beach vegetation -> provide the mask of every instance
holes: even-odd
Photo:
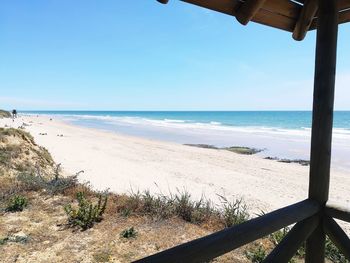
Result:
[[[193,201],[188,191],[179,191],[174,194],[170,193],[169,195],[157,194],[152,194],[147,190],[142,193],[139,192],[133,193],[127,198],[125,198],[118,209],[118,212],[125,216],[129,216],[133,214],[139,214],[150,217],[156,220],[168,219],[172,217],[178,217],[184,220],[184,221],[196,224],[200,224],[215,216],[219,219],[219,211],[213,206],[211,202],[202,198],[198,201]]]
[[[3,238],[0,238],[0,245],[4,245],[8,243],[18,243],[25,244],[29,241],[29,237],[27,236],[14,235],[10,235]]]
[[[26,197],[20,195],[16,195],[9,199],[6,209],[5,208],[6,212],[18,212],[23,211],[26,206],[27,208],[28,202],[28,201]]]
[[[349,263],[349,262],[346,258],[341,252],[334,244],[329,238],[327,235],[325,246],[325,252],[326,258],[335,263]]]
[[[21,173],[17,176],[19,183],[20,181],[27,190],[43,190],[52,195],[62,193],[68,189],[77,186],[78,182],[78,176],[81,172],[75,174],[71,176],[61,176],[61,168],[59,163],[55,168],[53,176],[43,175],[39,167],[38,166],[35,172],[31,171]]]
[[[266,257],[267,256],[267,252],[265,248],[260,244],[259,245],[255,245],[248,248],[245,252],[245,254],[248,260],[249,260],[253,263],[259,263],[263,262],[263,261]]]
[[[248,212],[248,208],[246,204],[243,201],[243,199],[235,199],[231,201],[229,201],[226,197],[222,196],[220,196],[221,200],[222,200],[223,208],[222,216],[226,227],[230,227],[235,225],[240,224],[248,220],[250,216]]]
[[[100,194],[98,200],[96,204],[89,200],[85,198],[84,192],[78,192],[76,197],[78,204],[76,208],[70,204],[64,205],[64,209],[68,218],[68,221],[67,225],[73,227],[79,227],[83,230],[86,230],[92,227],[96,223],[101,222],[107,205],[107,199],[108,199],[106,194]]]
[[[5,110],[0,110],[0,118],[10,118],[12,116],[10,112]]]
[[[128,239],[132,238],[136,238],[137,234],[137,232],[134,227],[130,227],[130,228],[125,229],[121,232],[120,237],[123,238]]]
[[[112,258],[111,251],[109,250],[104,250],[93,254],[94,261],[97,262],[110,262],[111,256]]]

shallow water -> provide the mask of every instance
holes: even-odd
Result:
[[[233,146],[246,146],[265,150],[259,154],[265,156],[294,159],[309,159],[311,131],[311,112],[305,111],[268,111],[258,112],[254,111],[238,112],[220,112],[216,111],[206,112],[150,112],[134,111],[130,112],[114,111],[41,111],[39,112],[26,112],[24,113],[52,115],[76,125],[112,131],[124,134],[160,140],[170,141],[185,144],[208,144],[220,147]],[[350,162],[348,158],[350,154],[350,111],[337,111],[334,116],[333,149],[332,163],[333,168],[350,171]]]

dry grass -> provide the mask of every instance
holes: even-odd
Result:
[[[54,162],[51,156],[47,150],[43,147],[38,146],[31,135],[23,130],[10,128],[0,128],[0,176],[15,176],[19,172],[31,172],[35,171],[38,167],[48,173],[54,171],[52,170]]]

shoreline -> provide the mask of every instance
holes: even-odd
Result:
[[[77,126],[63,122],[54,117],[50,122],[50,117],[20,116],[16,121],[1,119],[0,126],[12,126],[16,128],[24,123],[29,124],[24,129],[33,135],[37,143],[48,149],[57,163],[61,163],[66,173],[72,174],[81,170],[85,170],[79,179],[83,181],[89,181],[93,187],[99,190],[109,189],[114,192],[125,193],[138,189],[142,191],[148,189],[152,192],[167,194],[185,189],[190,192],[195,200],[204,196],[214,202],[219,202],[218,195],[223,195],[230,199],[242,197],[247,203],[251,211],[269,211],[307,198],[308,176],[308,167],[297,164],[284,163],[268,160],[256,155],[242,155],[227,151],[212,149],[206,149],[157,140],[153,140]],[[349,208],[349,200],[345,198],[347,190],[342,185],[350,185],[350,178],[343,172],[333,170],[331,185],[331,200]]]
[[[222,114],[210,116],[203,120],[204,115],[196,113],[193,117],[198,117],[198,122],[188,116],[191,112],[186,112],[184,117],[182,112],[179,116],[173,116],[179,114],[176,112],[152,112],[152,117],[143,112],[128,112],[127,114],[123,112],[95,112],[80,112],[53,112],[52,115],[45,114],[40,116],[51,116],[73,125],[111,132],[129,136],[140,137],[157,141],[171,142],[181,144],[189,144],[212,145],[218,148],[227,148],[233,146],[241,146],[265,150],[257,154],[265,158],[275,158],[285,160],[309,160],[311,141],[311,129],[300,126],[300,129],[295,129],[279,128],[279,126],[255,126],[225,125]],[[343,172],[350,172],[350,161],[347,159],[350,154],[350,130],[334,128],[333,133],[332,167]],[[265,113],[261,111],[262,117],[271,117],[272,112]],[[250,114],[246,122],[253,122],[255,117]],[[200,122],[201,121],[217,120],[217,118],[222,122],[212,121],[210,123]],[[279,119],[284,116],[281,112],[277,112]],[[232,112],[233,116],[228,116],[234,118],[238,113]],[[342,119],[344,121],[345,112],[339,115],[344,115]],[[288,118],[283,122],[286,125]],[[287,116],[293,113],[288,112]],[[242,115],[239,120],[242,122]],[[233,123],[233,119],[228,122]],[[302,118],[306,118],[303,114]],[[263,120],[261,123],[267,122]],[[301,122],[306,121],[302,119]]]

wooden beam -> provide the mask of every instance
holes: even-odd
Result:
[[[350,9],[347,9],[347,10],[340,12],[338,16],[338,24],[343,24],[349,22],[350,22]],[[318,18],[315,18],[313,21],[311,27],[310,25],[310,30],[313,30],[317,28],[317,24]]]
[[[302,5],[296,3],[289,0],[268,0],[267,2],[266,0],[262,8],[263,9],[272,13],[274,13],[282,15],[290,18],[294,20],[298,17],[302,9]],[[295,21],[294,24],[295,26]]]
[[[324,227],[327,234],[332,241],[340,250],[349,261],[350,259],[350,240],[349,238],[339,225],[333,219],[327,216],[324,220]]]
[[[339,24],[341,24],[345,23],[350,22],[350,10],[346,10],[348,11],[344,11],[340,13],[339,12],[339,16],[338,20]]]
[[[262,263],[288,263],[295,254],[302,244],[310,235],[317,227],[319,221],[319,217],[315,216],[304,220],[296,224],[285,237],[269,255]]]
[[[338,0],[337,3],[337,5],[338,11],[342,11],[350,8],[350,1],[348,0]]]
[[[325,211],[327,215],[328,215],[331,217],[342,220],[343,221],[350,222],[350,211],[346,209],[341,207],[327,206]]]
[[[268,11],[264,9],[261,9],[255,16],[252,21],[253,21],[257,23],[283,30],[290,32],[292,32],[294,28],[295,22],[293,18],[288,17],[274,13]]]
[[[309,30],[311,24],[316,14],[318,7],[318,0],[306,0],[303,9],[302,9],[295,26],[293,33],[293,37],[294,39],[299,41],[304,39],[308,30]]]
[[[324,230],[322,225],[320,224],[314,231],[307,240],[306,243],[306,247],[305,262],[308,263],[324,263],[325,261],[325,238],[326,238]]]
[[[316,50],[315,81],[314,85],[313,108],[312,130],[311,143],[310,171],[309,186],[309,198],[313,199],[323,204],[327,203],[329,192],[329,181],[330,173],[331,151],[332,138],[333,118],[334,98],[336,67],[337,45],[338,22],[338,14],[336,8],[336,0],[319,0],[320,4],[317,37]]]
[[[311,141],[310,173],[309,180],[309,198],[319,202],[320,205],[324,205],[328,201],[329,191],[330,169],[332,137],[334,98],[336,66],[337,43],[338,23],[338,13],[336,0],[319,0],[317,36],[316,48],[315,77],[313,104],[312,132]],[[306,243],[306,263],[320,263],[324,262],[325,241],[325,233],[320,225],[309,238]]]
[[[257,12],[252,21],[272,27],[280,29],[287,31],[292,32],[295,24],[294,17],[285,14],[294,14],[300,9],[300,5],[284,0],[270,0],[265,2],[264,8]],[[215,11],[236,17],[237,11],[241,3],[241,2],[237,0],[181,0],[181,1],[196,5]]]
[[[264,4],[266,0],[247,0],[243,3],[242,3],[238,10],[236,12],[236,17],[237,21],[241,23],[243,25],[247,25],[257,13],[261,8]]]
[[[169,263],[182,262],[190,263],[205,262],[217,257],[248,243],[272,233],[286,226],[300,221],[313,215],[319,211],[319,206],[317,202],[310,200],[305,200],[295,204],[275,211],[244,223],[212,234],[189,242],[148,257],[134,262],[151,263],[165,262]]]
[[[240,2],[237,0],[181,0],[181,1],[199,6],[215,11],[229,15],[234,16],[235,16],[236,12],[235,11],[237,8]]]

